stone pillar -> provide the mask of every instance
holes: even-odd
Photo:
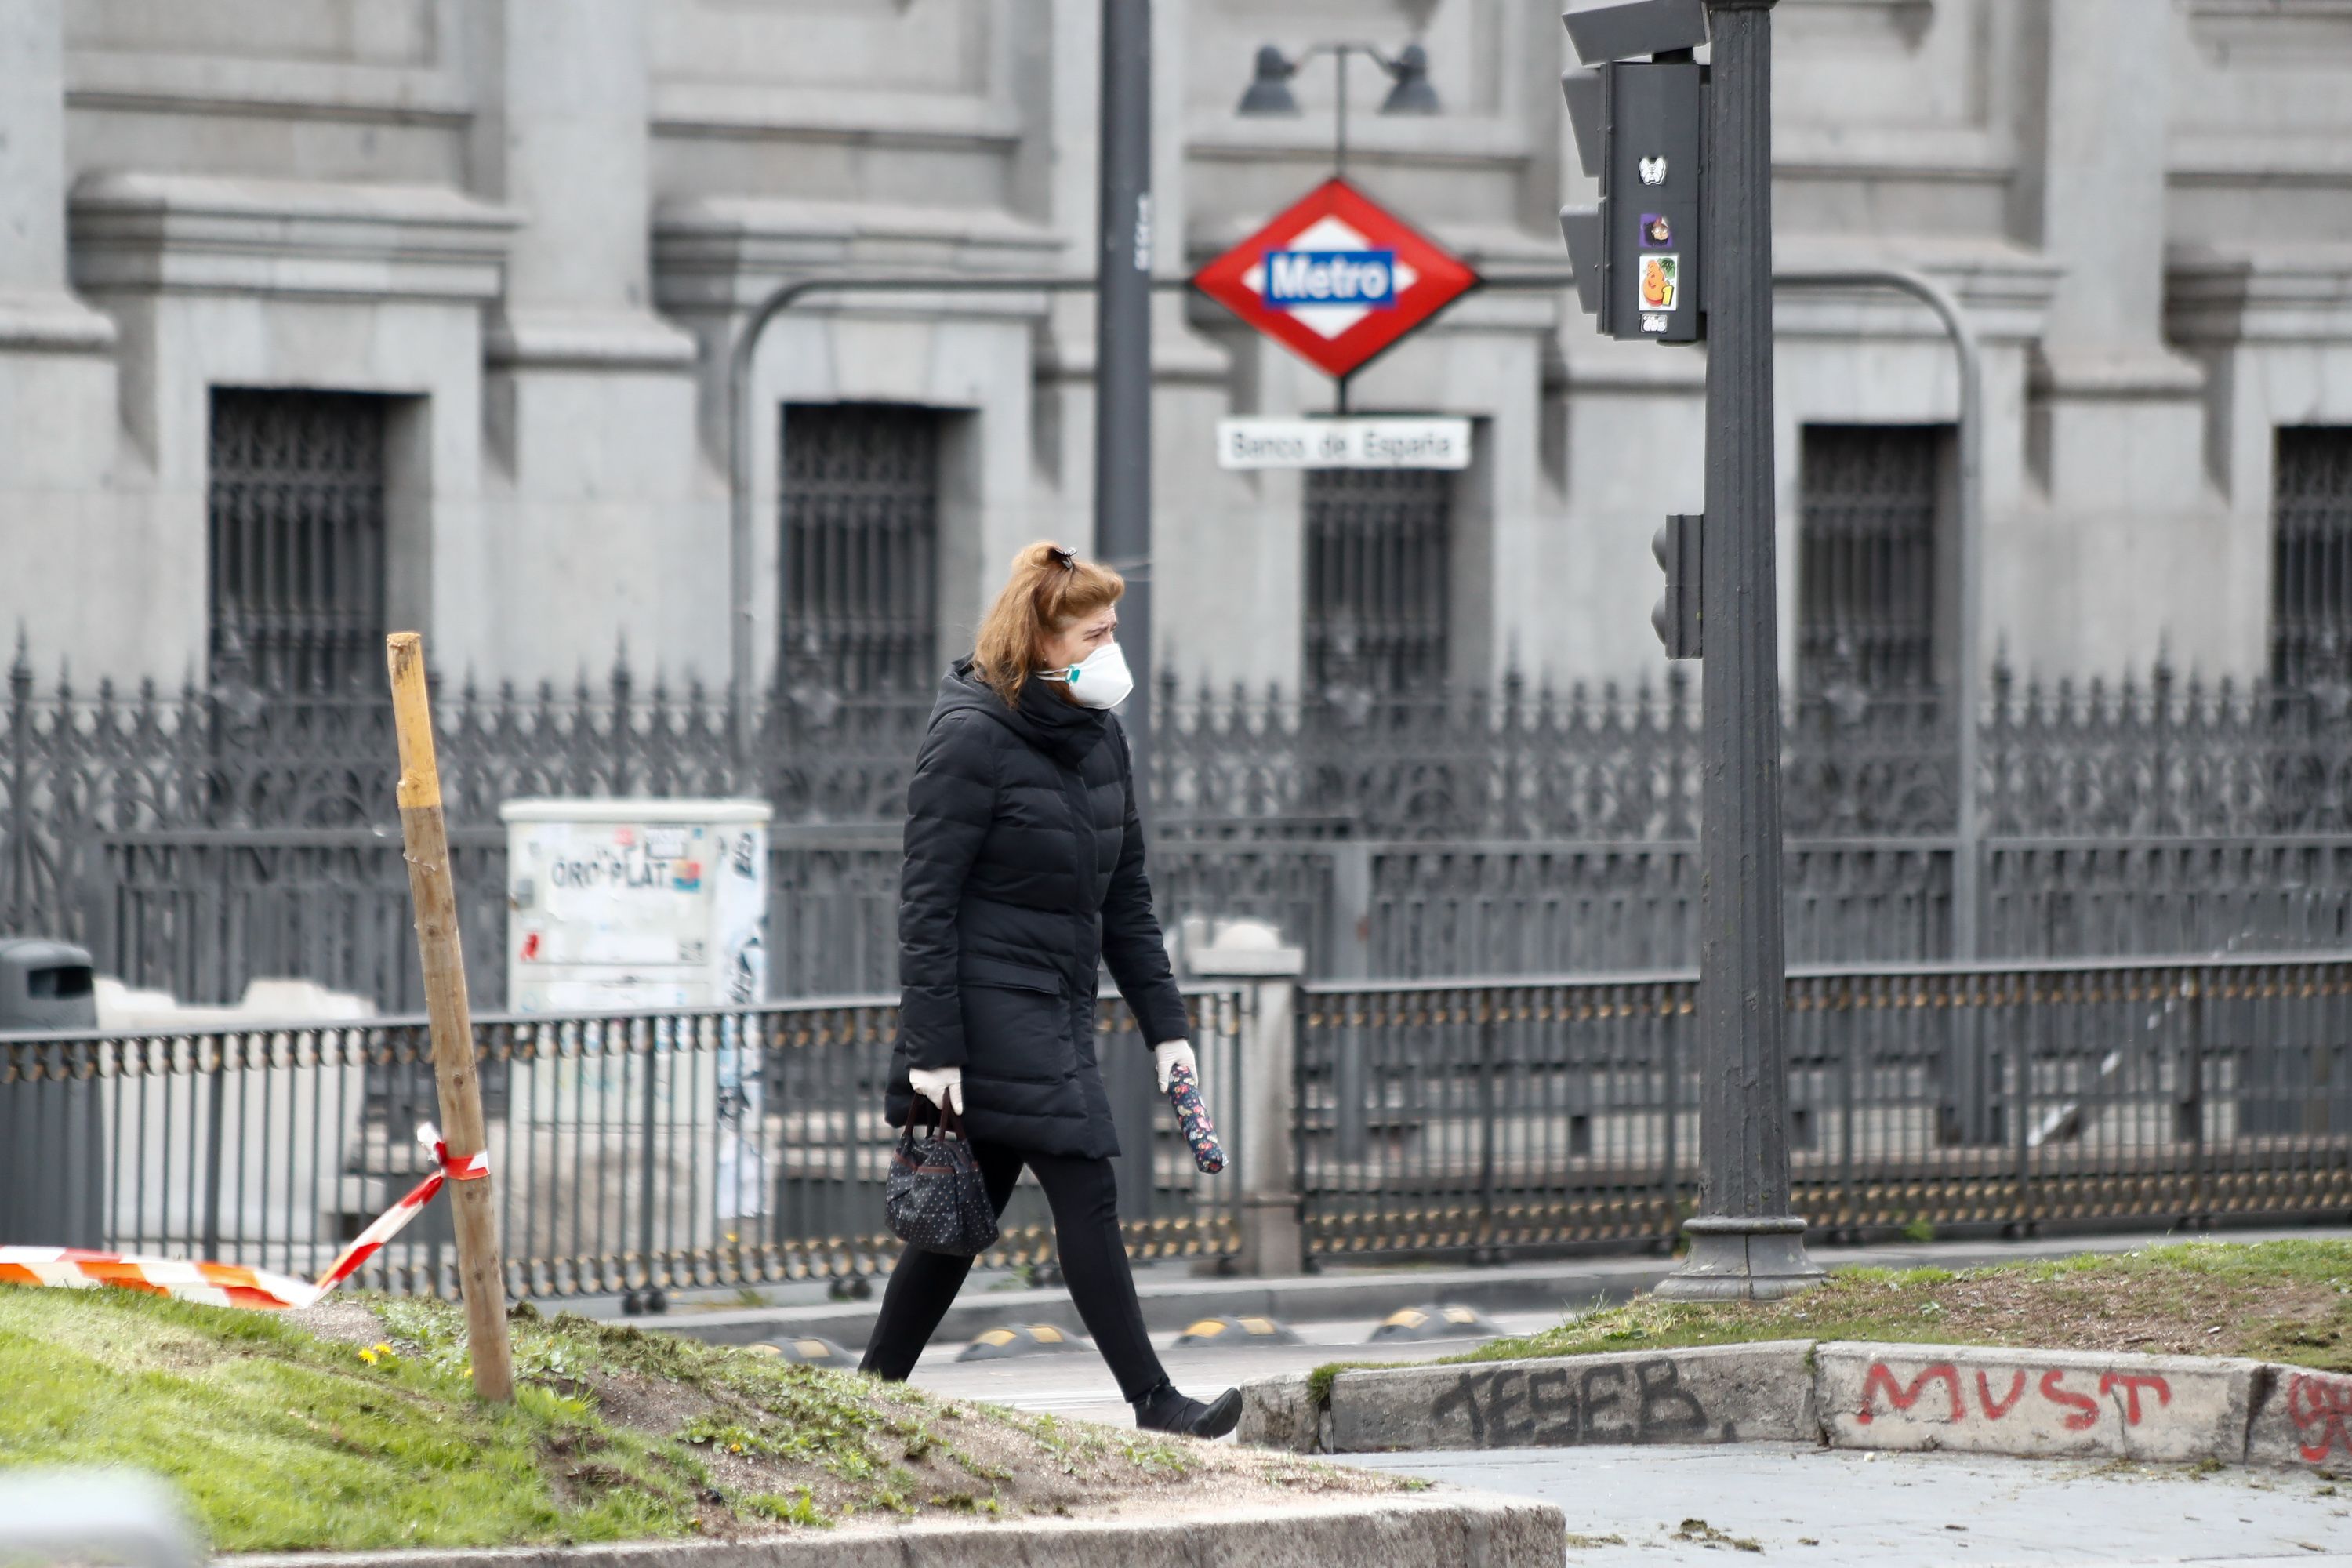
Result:
[[[147,674],[138,617],[119,615],[121,601],[102,593],[111,567],[132,571],[105,493],[118,426],[110,320],[83,304],[68,290],[62,0],[13,0],[0,8],[0,556],[11,563],[10,622],[20,616],[38,662],[48,667],[70,648],[78,678]]]
[[[1208,944],[1185,948],[1186,971],[1196,980],[1239,982],[1253,993],[1238,1054],[1240,1083],[1222,1091],[1214,1084],[1204,1086],[1213,1114],[1220,1093],[1237,1093],[1239,1133],[1236,1174],[1242,1184],[1240,1271],[1257,1278],[1297,1275],[1304,1270],[1303,1237],[1292,1141],[1296,1121],[1296,988],[1306,965],[1303,949],[1283,945],[1274,928],[1250,920],[1221,924]]]
[[[2172,5],[2140,0],[2054,0],[2043,7],[2041,76],[2032,86],[2017,199],[2019,230],[2061,268],[2029,387],[2027,458],[2048,512],[2006,521],[2011,540],[1993,539],[1987,555],[2017,563],[2024,582],[2047,588],[1994,601],[1980,647],[2007,646],[2027,667],[2086,672],[2085,661],[2122,657],[2143,669],[2168,635],[2175,656],[2206,669],[2241,668],[2242,650],[2209,598],[2223,543],[2204,465],[2201,372],[2166,343],[2163,314]]]
[[[714,485],[697,487],[692,339],[652,313],[650,300],[650,84],[647,0],[489,0],[472,9],[481,79],[472,151],[476,188],[524,216],[509,258],[506,293],[486,335],[486,423],[492,469],[488,501],[500,591],[496,663],[517,676],[567,676],[582,664],[601,671],[625,637],[635,663],[719,677],[727,663],[725,584],[706,564],[727,559],[724,500]]]

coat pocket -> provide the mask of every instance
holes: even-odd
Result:
[[[960,960],[959,972],[962,984],[1001,986],[1059,996],[1063,988],[1060,975],[1051,968],[1004,960],[966,955]]]
[[[970,1074],[1002,1080],[1060,1083],[1074,1068],[1074,1049],[1061,977],[1051,969],[1008,961],[967,957],[959,965]]]

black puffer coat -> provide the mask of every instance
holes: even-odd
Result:
[[[908,1069],[961,1066],[966,1127],[975,1139],[1035,1153],[1108,1157],[1119,1152],[1095,1053],[1097,973],[1105,963],[1151,1045],[1187,1037],[1190,1029],[1152,904],[1124,734],[1111,714],[1070,704],[1053,685],[1032,680],[1012,709],[962,661],[947,675],[910,784],[900,910],[902,1017],[887,1099],[887,1121],[901,1126],[912,1102]]]

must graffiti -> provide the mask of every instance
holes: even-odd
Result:
[[[1915,1419],[1958,1425],[1976,1419],[1997,1423],[2009,1416],[2032,1388],[2042,1402],[2059,1411],[2065,1429],[2084,1432],[2096,1426],[2105,1409],[2113,1408],[2126,1426],[2138,1426],[2147,1414],[2169,1406],[2173,1396],[2168,1382],[2158,1374],[2108,1372],[2099,1375],[2096,1398],[2081,1389],[2067,1387],[2065,1368],[2045,1368],[2036,1377],[2030,1368],[2006,1368],[2007,1386],[1996,1394],[1993,1377],[1981,1368],[1973,1373],[1974,1414],[1958,1368],[1951,1362],[1929,1363],[1906,1384],[1883,1362],[1874,1362],[1867,1370],[1854,1421],[1866,1426],[1883,1415],[1907,1414],[1924,1405]]]

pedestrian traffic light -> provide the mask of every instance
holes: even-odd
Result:
[[[1601,184],[1598,206],[1563,208],[1559,216],[1582,304],[1604,336],[1686,343],[1704,338],[1700,231],[1702,219],[1701,117],[1706,72],[1691,53],[1707,36],[1703,0],[1641,0],[1636,4],[1570,14],[1562,18],[1581,59],[1599,68],[1564,73],[1560,83],[1581,165]],[[1623,58],[1643,52],[1653,57],[1644,62]]]
[[[1653,610],[1651,620],[1670,660],[1702,658],[1701,558],[1704,520],[1700,514],[1670,514],[1653,540],[1652,551],[1664,575],[1664,592]]]

